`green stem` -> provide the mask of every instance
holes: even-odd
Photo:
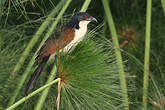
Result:
[[[92,0],[85,0],[85,1],[80,11],[81,12],[85,12],[87,9],[91,1]]]
[[[39,99],[37,104],[35,108],[35,110],[40,110],[41,109],[46,98],[49,91],[50,87],[46,89],[42,92],[40,99],[39,97]],[[73,0],[68,0],[62,9],[58,16],[56,20],[59,21],[62,16],[71,2]],[[48,83],[54,79],[56,75],[57,67],[56,69],[56,64],[54,64],[54,66],[47,81],[47,83]],[[45,37],[47,38],[51,35],[49,34],[52,33],[54,29],[55,26],[56,28],[57,22],[55,22],[51,27],[49,31],[46,35]]]
[[[46,98],[49,91],[50,87],[49,87],[45,89],[42,93],[38,101],[37,105],[36,105],[34,110],[41,110],[41,109]],[[53,67],[53,68],[46,83],[49,83],[50,82],[55,78],[57,70],[56,65],[55,63]]]
[[[11,106],[5,110],[12,110],[16,108],[16,107],[24,102],[28,99],[30,98],[41,91],[50,86],[54,84],[55,83],[56,83],[61,79],[59,78],[55,80],[54,80],[51,82],[41,87],[30,94],[28,96],[24,97]]]
[[[3,13],[3,1],[6,1],[4,0],[0,0],[0,20],[1,22],[1,17]]]
[[[161,0],[161,2],[164,14],[165,16],[165,0]]]
[[[22,76],[20,81],[15,91],[14,90],[14,95],[13,96],[10,100],[8,104],[8,106],[12,105],[14,102],[20,90],[28,75],[31,70],[32,67],[35,61],[35,58],[39,50],[46,40],[45,38],[44,38],[41,43],[39,47],[32,58],[27,67],[23,75]],[[63,5],[66,1],[67,0],[62,0],[56,7],[52,12],[41,26],[38,31],[39,31],[42,26],[43,26],[43,28],[47,27],[45,26],[48,25],[48,21],[51,21],[52,18],[58,11]],[[21,68],[18,66],[20,66],[23,64],[19,65],[19,63],[16,65],[15,71],[14,69],[15,72],[19,70]],[[54,21],[57,22],[59,21]],[[23,60],[20,61],[22,62]],[[22,57],[20,58],[22,59]],[[35,35],[34,36],[35,38]]]
[[[151,14],[152,4],[152,0],[147,0],[147,8],[146,12],[147,10],[146,23],[146,33],[145,46],[145,50],[144,65],[144,72],[143,87],[143,106],[142,110],[147,110],[147,101],[148,87],[148,83],[149,71],[149,67],[150,51],[150,39],[151,23]]]
[[[125,110],[129,110],[128,97],[127,90],[127,86],[125,76],[124,69],[123,65],[122,58],[119,45],[118,40],[118,39],[114,23],[111,12],[109,5],[109,4],[108,0],[102,0],[102,1],[104,8],[108,23],[109,28],[111,32],[112,37],[115,48],[115,50],[117,61],[119,68],[120,79],[120,83],[122,91],[123,98],[123,102],[125,106],[124,110],[125,108]]]
[[[36,33],[35,33],[30,42],[27,46],[24,52],[23,51],[23,55],[22,55],[14,69],[13,73],[12,71],[12,76],[16,76],[14,75],[19,71],[28,55],[29,55],[29,53],[33,47],[36,43],[37,41],[40,37],[49,24],[52,22],[52,19],[60,9],[66,0],[62,0],[57,6],[51,13],[47,18],[42,24]]]

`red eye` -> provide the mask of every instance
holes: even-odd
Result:
[[[84,16],[84,19],[88,18],[86,17],[88,16]]]

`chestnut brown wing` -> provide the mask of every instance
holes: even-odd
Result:
[[[49,37],[41,48],[39,52],[38,51],[38,56],[36,58],[37,62],[38,61],[44,57],[52,54],[57,52],[58,50],[62,49],[67,45],[74,39],[75,31],[73,28],[66,28],[62,29],[62,31],[59,31],[53,34]]]

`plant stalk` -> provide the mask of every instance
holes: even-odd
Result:
[[[150,39],[151,23],[151,14],[152,4],[152,0],[147,0],[147,8],[146,13],[147,11],[146,20],[146,34],[145,45],[145,49],[144,64],[144,72],[143,87],[143,105],[142,110],[147,110],[147,101],[148,89],[148,85],[149,71],[149,67],[150,51]]]
[[[161,2],[164,14],[165,16],[165,0],[161,0]]]
[[[51,86],[50,86],[44,90],[41,95],[38,101],[37,105],[36,105],[34,110],[41,110],[41,109],[46,98],[48,93]],[[55,63],[52,70],[46,83],[47,85],[49,83],[55,78],[57,70],[56,63]]]
[[[6,0],[0,0],[0,20],[1,22],[1,18],[3,14],[3,10],[4,2]]]
[[[110,32],[111,32],[113,43],[115,47],[115,52],[118,65],[119,69],[120,79],[120,83],[122,91],[123,103],[125,106],[124,110],[129,110],[128,97],[127,90],[127,86],[125,77],[124,68],[122,60],[122,58],[119,45],[118,40],[117,34],[114,23],[113,19],[109,5],[109,4],[108,0],[102,0],[102,1],[104,8],[107,19],[108,24]]]
[[[81,12],[85,12],[87,9],[91,1],[92,0],[85,0],[85,2],[84,2],[82,7],[80,11]]]
[[[56,83],[61,79],[59,78],[55,80],[54,80],[47,84],[41,87],[28,95],[29,96],[24,97],[11,106],[5,110],[12,110],[16,108],[18,106],[27,100],[41,91],[50,86]]]

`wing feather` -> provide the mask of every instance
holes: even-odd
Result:
[[[43,45],[38,53],[38,57],[37,55],[36,60],[38,61],[44,57],[52,54],[57,52],[57,51],[62,49],[71,42],[74,38],[75,34],[75,30],[72,28],[65,28],[60,32],[58,32],[53,34],[45,41],[44,45]]]

